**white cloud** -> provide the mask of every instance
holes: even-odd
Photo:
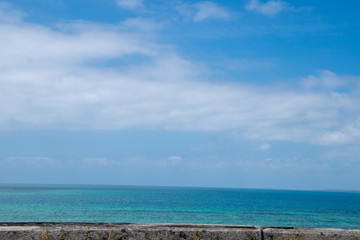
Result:
[[[301,80],[300,84],[306,88],[318,88],[323,89],[323,88],[331,90],[341,87],[347,87],[354,83],[355,82],[356,83],[360,81],[360,77],[348,76],[339,76],[335,74],[335,73],[328,70],[320,70],[318,76],[310,75],[307,77]]]
[[[166,168],[169,167],[173,167],[179,165],[182,161],[182,157],[180,156],[172,156],[168,157],[165,161],[165,159],[160,159],[162,160],[155,161],[155,164],[160,167]]]
[[[318,88],[308,87],[294,90],[291,86],[282,90],[268,86],[236,84],[224,81],[215,83],[205,81],[210,73],[204,66],[181,57],[169,46],[160,44],[137,28],[130,30],[128,25],[111,26],[85,23],[64,25],[59,31],[35,24],[20,22],[1,22],[0,27],[0,123],[0,129],[39,128],[82,129],[123,129],[131,127],[167,130],[216,131],[231,131],[238,137],[266,142],[275,140],[304,141],[319,144],[341,144],[360,141],[358,120],[360,116],[360,87],[354,79],[360,79],[356,76],[341,76],[326,70],[310,78]],[[332,82],[341,82],[342,86],[352,85],[346,92],[336,92],[324,79],[330,77]],[[106,66],[108,60],[117,63],[114,67]],[[129,56],[142,60],[126,62]],[[302,79],[302,83],[310,80]]]
[[[3,37],[0,39],[1,49],[1,56],[0,67],[7,67],[7,69],[14,67],[34,68],[36,66],[41,66],[42,68],[49,67],[50,64],[55,65],[61,64],[70,66],[76,63],[97,59],[119,58],[131,54],[137,54],[152,55],[154,46],[149,46],[149,42],[145,41],[137,35],[129,33],[123,34],[110,31],[101,26],[92,26],[92,28],[86,29],[91,24],[82,26],[76,26],[76,28],[86,28],[82,30],[75,29],[75,32],[68,34],[53,30],[37,25],[11,24],[0,24],[0,31]],[[67,27],[71,28],[71,25]]]
[[[336,130],[329,130],[320,135],[318,139],[316,139],[316,142],[325,145],[343,144],[346,143],[355,142],[353,143],[359,142],[360,136],[360,116],[356,122],[356,120],[351,124],[346,125]]]
[[[207,19],[209,18],[228,19],[230,15],[226,9],[212,2],[200,2],[196,4],[195,3],[195,8],[197,8],[197,12],[193,18],[193,19],[195,22],[199,22]]]
[[[83,159],[82,162],[83,164],[90,165],[99,165],[103,166],[114,165],[114,164],[117,165],[121,163],[113,160],[110,160],[104,157],[105,158],[91,158]]]
[[[271,149],[271,145],[267,143],[264,143],[260,145],[259,148],[260,150],[265,151]]]
[[[257,0],[249,0],[248,4],[244,7],[249,11],[254,11],[265,15],[272,16],[278,14],[285,9],[286,5],[287,5],[286,2],[281,1],[277,1],[271,0],[265,3],[262,3]]]
[[[116,2],[118,6],[123,8],[130,9],[135,9],[141,7],[143,7],[143,4],[141,0],[117,0],[117,2]]]
[[[195,22],[199,22],[204,21],[204,20],[213,18],[214,19],[227,19],[231,16],[230,15],[229,11],[223,7],[215,3],[208,1],[203,1],[205,2],[200,2],[192,4],[190,4],[182,3],[177,6],[177,9],[181,16],[188,20],[194,21]]]
[[[62,165],[61,161],[56,160],[48,157],[10,157],[1,161],[1,162],[5,167],[9,167],[13,165],[19,165],[17,164],[23,165],[25,164],[33,166],[48,166],[61,167]]]
[[[21,21],[22,19],[25,15],[23,12],[13,9],[8,3],[4,2],[0,2],[0,22],[7,22],[12,23]]]

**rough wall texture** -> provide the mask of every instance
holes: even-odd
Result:
[[[236,240],[304,240],[313,239],[360,240],[360,230],[336,229],[312,228],[300,228],[270,227],[219,225],[197,225],[165,224],[146,224],[104,223],[100,224],[74,223],[0,223],[0,240],[11,240],[15,239],[20,240],[75,240],[79,239],[84,240],[168,240]]]

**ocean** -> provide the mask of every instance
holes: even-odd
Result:
[[[248,189],[206,188],[172,187],[117,186],[63,185],[2,185],[0,187],[0,222],[91,222],[164,223],[213,224],[248,225],[303,227],[342,228],[360,228],[360,193],[347,192],[274,190]]]

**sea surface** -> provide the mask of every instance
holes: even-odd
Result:
[[[117,222],[140,223],[176,223],[249,225],[305,227],[360,228],[360,193],[342,192],[272,190],[247,189],[199,188],[175,187],[112,186],[65,185],[4,185],[0,186],[0,222]]]

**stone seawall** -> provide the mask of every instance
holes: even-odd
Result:
[[[198,225],[176,224],[137,224],[115,223],[0,223],[0,240],[11,240],[15,239],[20,240],[81,240],[150,240],[301,240],[329,240],[360,240],[360,230],[340,229],[314,228],[300,228],[278,227],[245,226],[229,225]]]

